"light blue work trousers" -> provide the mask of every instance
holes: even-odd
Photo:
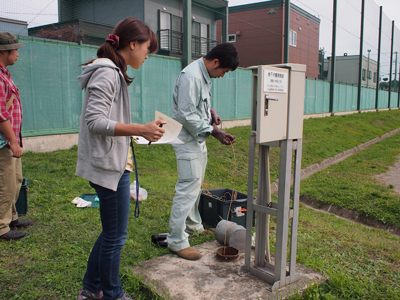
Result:
[[[178,181],[175,187],[176,192],[173,201],[170,218],[169,227],[169,235],[167,236],[168,248],[173,251],[178,251],[190,247],[188,236],[197,233],[202,233],[204,229],[199,211],[199,204],[201,192],[201,186],[204,178],[207,162],[207,150],[205,142],[199,143],[194,140],[183,145],[173,145],[177,159]]]

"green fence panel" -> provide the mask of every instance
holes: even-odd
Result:
[[[218,114],[223,120],[248,119],[251,114],[251,95],[252,71],[244,68],[238,68],[233,72],[227,72],[223,78],[212,79],[213,84],[212,87],[212,106],[215,107]]]
[[[146,123],[154,120],[155,109],[167,115],[171,116],[172,96],[173,86],[176,79],[181,70],[182,66],[180,59],[161,56],[156,56],[150,56],[139,70],[129,69],[128,75],[135,78],[129,88],[131,107],[132,122],[139,123]]]
[[[366,110],[375,109],[375,105],[376,91],[375,89],[362,87],[361,90],[361,98],[360,109],[362,110]]]
[[[338,112],[345,111],[349,111],[356,110],[357,108],[357,87],[351,86],[353,85],[339,84],[335,84],[335,99],[336,99],[334,107],[334,111]]]
[[[81,92],[77,83],[72,81],[71,78],[75,79],[80,73],[80,47],[54,43],[46,43],[32,42],[23,40],[26,46],[19,50],[20,55],[17,63],[9,68],[12,74],[13,79],[20,90],[24,113],[23,130],[37,132],[53,130],[65,131],[66,128],[74,128],[79,127],[79,119],[82,101]]]
[[[337,112],[352,111],[357,109],[357,87],[355,86],[337,83],[334,87],[334,97],[333,112]]]
[[[390,108],[393,108],[398,107],[398,93],[396,92],[391,92],[390,97]]]
[[[378,109],[381,108],[388,108],[388,91],[380,90],[378,92]]]
[[[238,68],[235,72],[236,72],[236,106],[235,119],[251,119],[251,111],[252,89],[252,70]]]
[[[357,103],[358,91],[356,86],[350,85],[346,85],[347,95],[346,100],[345,111],[353,111],[357,109]]]
[[[305,81],[306,86],[305,87],[305,97],[304,110],[304,114],[310,114],[329,113],[329,99],[330,83],[325,81],[316,80],[307,78]]]
[[[236,110],[236,89],[238,88],[236,85],[236,72],[227,72],[223,78],[212,79],[212,88],[211,92],[212,96],[212,100],[211,106],[215,108],[217,112],[221,119],[225,120],[230,119],[234,119]]]

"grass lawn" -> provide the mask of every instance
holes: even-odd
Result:
[[[28,201],[29,205],[28,217],[34,221],[35,225],[27,229],[28,237],[16,242],[0,242],[0,299],[75,299],[80,289],[89,253],[101,229],[98,208],[77,209],[70,201],[84,193],[94,193],[86,181],[74,175],[77,155],[77,146],[70,149],[46,153],[25,153],[23,157],[23,174],[29,181]],[[400,238],[383,231],[370,228],[301,206],[300,213],[298,243],[298,262],[327,276],[329,281],[319,286],[313,286],[303,295],[293,296],[293,299],[400,299]],[[400,154],[400,133],[368,148],[344,161],[310,177],[301,183],[301,195],[352,209],[388,224],[399,225],[399,198],[393,194],[389,188],[378,185],[373,175],[384,171],[395,162],[395,157]],[[170,145],[155,145],[150,147],[137,146],[135,150],[138,163],[140,185],[149,192],[148,200],[141,202],[139,218],[134,218],[132,202],[127,242],[122,252],[121,265],[121,276],[125,291],[142,299],[167,299],[168,295],[156,295],[133,274],[130,265],[170,252],[166,249],[154,247],[150,238],[152,234],[168,231],[168,221],[177,175],[174,151]],[[400,127],[400,111],[370,113],[304,120],[303,168],[337,154]],[[207,142],[209,158],[205,182],[205,188],[232,188],[247,194],[247,172],[249,127],[238,127],[226,130],[237,136],[234,147],[221,145],[212,137]],[[278,150],[274,149],[271,155],[271,179],[278,179]],[[214,237],[195,237],[190,243],[199,244]],[[133,173],[130,181],[135,180]]]

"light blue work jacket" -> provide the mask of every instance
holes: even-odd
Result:
[[[181,140],[185,143],[203,143],[209,136],[213,130],[211,123],[211,116],[210,112],[211,104],[211,92],[212,82],[204,64],[203,57],[193,62],[183,69],[176,80],[173,92],[172,118],[184,125],[178,137]]]

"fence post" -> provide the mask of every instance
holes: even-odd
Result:
[[[335,80],[335,72],[336,52],[336,36],[337,16],[337,0],[333,0],[333,20],[332,41],[332,47],[331,68],[331,77],[330,88],[330,92],[329,113],[333,113],[334,90]]]
[[[392,79],[392,71],[393,59],[393,55],[394,37],[394,27],[395,29],[394,21],[392,21],[392,27],[391,42],[391,46],[390,63],[389,80],[389,86],[388,103],[388,108],[390,108],[391,95]]]
[[[357,106],[357,110],[360,111],[361,107],[361,92],[362,80],[363,60],[363,48],[364,32],[364,28],[365,8],[365,0],[362,0],[362,5],[361,22],[360,39],[360,43],[359,62],[359,76],[358,89]]]
[[[396,90],[398,91],[399,86],[399,82],[397,80],[397,56],[398,52],[396,50],[395,55],[396,53],[395,65],[394,78],[394,82],[397,86],[397,90],[395,86],[394,88],[395,92]],[[398,107],[398,103],[397,106],[395,107]]]
[[[382,18],[383,8],[384,7],[380,6],[379,29],[378,46],[378,52],[377,71],[377,81],[376,86],[375,105],[375,109],[378,110],[379,89],[380,73],[380,60],[381,48],[382,30]]]
[[[398,90],[397,88],[398,92],[398,100],[397,107],[400,107],[400,64],[399,67],[399,75]],[[397,65],[397,62],[396,63]]]

